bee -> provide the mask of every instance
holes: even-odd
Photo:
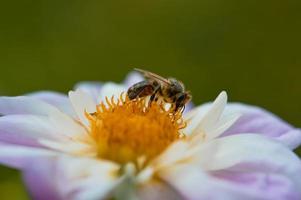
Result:
[[[185,108],[186,103],[190,101],[192,97],[189,91],[185,91],[185,87],[183,83],[178,80],[174,78],[165,78],[158,75],[154,73],[140,69],[134,69],[139,72],[144,76],[146,80],[137,83],[133,85],[128,89],[127,94],[130,100],[138,98],[150,96],[150,103],[154,101],[162,100],[167,103],[170,103],[175,112],[179,111],[183,112]]]

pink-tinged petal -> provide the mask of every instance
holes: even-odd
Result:
[[[159,175],[172,186],[187,200],[197,200],[201,199],[220,200],[291,200],[299,200],[300,194],[296,188],[291,183],[288,179],[272,174],[267,176],[265,180],[258,180],[257,184],[251,185],[242,184],[238,182],[233,182],[214,176],[207,175],[198,167],[190,165],[185,165],[181,166],[179,165],[169,169]],[[256,177],[259,179],[265,177]]]
[[[37,140],[42,138],[46,139],[61,139],[62,135],[58,134],[61,133],[53,127],[49,120],[47,116],[29,115],[8,115],[0,117],[0,141],[8,143],[23,145],[28,146],[40,146]]]
[[[96,110],[96,102],[92,99],[93,98],[83,91],[79,90],[75,90],[77,91],[70,91],[69,93],[69,97],[72,104],[73,108],[77,115],[77,116],[84,125],[89,126],[89,121],[86,116],[85,114],[86,112],[90,113],[94,113]]]
[[[245,133],[254,133],[263,135],[274,138],[280,141],[293,150],[301,144],[301,130],[292,126],[278,117],[272,113],[264,109],[254,106],[238,103],[228,103],[225,108],[224,114],[226,115],[234,113],[239,113],[242,115],[237,122],[226,131],[222,136],[238,134]],[[190,119],[196,115],[197,111],[202,113],[206,113],[210,108],[212,104],[208,103],[198,107],[193,110],[193,112],[189,113],[187,117]]]
[[[20,97],[0,97],[0,115],[21,114],[27,114],[44,115],[48,115],[48,113],[52,111],[58,109],[53,106],[40,100],[36,99],[32,97],[18,96]]]
[[[224,170],[228,169],[246,172],[258,172],[278,174],[286,177],[292,181],[297,188],[301,191],[301,160],[289,149],[281,143],[275,140],[271,140],[270,138],[256,134],[243,134],[239,135],[235,135],[219,138],[202,145],[200,149],[197,162],[195,164],[208,171]]]
[[[228,130],[223,135],[229,135],[243,133],[256,133],[261,134],[277,139],[285,144],[292,149],[298,147],[301,143],[301,130],[295,128],[275,115],[261,108],[237,103],[232,103],[227,105],[226,112],[238,112],[242,113],[242,117]]]
[[[39,92],[36,92],[28,94],[26,95],[34,98],[47,103],[54,106],[63,112],[71,116],[75,116],[74,109],[73,111],[72,106],[67,95],[61,93],[48,91],[43,91]]]
[[[39,148],[31,147],[27,147],[2,143],[0,143],[0,163],[7,166],[21,170],[32,167],[34,161],[49,159],[56,157],[58,154],[55,152],[48,150]]]
[[[32,197],[43,200],[46,199],[42,192],[36,188],[37,184],[42,184],[39,186],[46,194],[49,192],[55,193],[54,200],[59,199],[65,200],[72,199],[80,200],[91,199],[106,199],[121,182],[122,179],[116,175],[120,169],[118,165],[108,162],[94,159],[79,157],[62,156],[55,159],[42,160],[38,160],[32,163],[32,167],[24,170],[24,174],[25,182],[29,184],[28,187]]]
[[[183,198],[175,189],[165,182],[163,181],[157,180],[153,180],[149,182],[141,185],[142,186],[138,186],[137,193],[137,195],[138,199],[145,200],[163,199],[166,200],[182,200]]]
[[[246,172],[226,170],[220,170],[222,171],[217,171],[210,174],[218,178],[227,181],[232,184],[238,184],[241,186],[260,194],[265,195],[265,198],[270,199],[287,199],[291,200],[295,199],[299,199],[300,193],[292,181],[286,177],[282,175],[272,173],[264,172]]]
[[[31,168],[31,169],[23,171],[23,179],[26,186],[31,199],[40,200],[63,200],[62,196],[59,195],[61,195],[56,187],[56,185],[54,181],[50,181],[53,179],[53,172],[55,167],[55,163],[53,162],[48,162],[44,163],[40,162],[34,162]]]
[[[91,82],[87,81],[85,82],[81,82],[75,85],[75,90],[79,90],[78,89],[86,93],[90,96],[91,96],[93,100],[97,103],[99,102],[101,89],[103,85],[102,83],[98,82]]]
[[[277,140],[283,143],[288,147],[293,150],[294,149],[300,146],[301,142],[301,129],[299,129],[291,128],[293,129],[289,131],[284,134],[280,135],[281,136],[274,138]]]

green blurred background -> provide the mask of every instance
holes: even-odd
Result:
[[[240,101],[262,106],[274,112],[296,126],[301,126],[301,57],[300,53],[301,43],[301,0],[267,0],[263,1],[253,0],[236,1],[210,0],[117,0],[113,1],[45,0],[36,1],[32,0],[23,0],[1,1],[0,12],[0,64],[1,70],[0,95],[18,95],[37,90],[52,90],[67,92],[77,81],[90,80],[113,81],[120,82],[133,67],[144,68],[165,76],[173,76],[183,81],[193,93],[193,101],[198,104],[212,99],[222,90],[227,90],[231,101]],[[1,166],[0,171],[0,199],[28,199],[18,172]]]

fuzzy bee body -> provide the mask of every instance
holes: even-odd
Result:
[[[157,101],[161,99],[166,102],[171,104],[175,112],[181,109],[183,111],[187,102],[191,99],[190,93],[186,91],[184,86],[181,82],[174,78],[168,78],[166,79],[154,73],[139,69],[135,69],[142,73],[146,79],[146,80],[137,83],[133,85],[128,89],[127,93],[128,97],[132,100],[132,99],[150,96],[150,102]]]
[[[137,83],[130,87],[127,92],[128,96],[131,100],[136,98],[139,97],[143,97],[148,96],[153,94],[158,90],[159,84],[148,80],[146,80]]]

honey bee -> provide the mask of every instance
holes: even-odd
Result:
[[[185,108],[186,103],[190,101],[192,97],[189,91],[185,91],[185,88],[183,83],[174,78],[164,78],[154,73],[140,69],[134,69],[139,72],[144,76],[146,80],[137,83],[133,85],[128,89],[127,94],[130,100],[138,98],[150,96],[150,103],[154,101],[162,100],[167,103],[170,103],[175,112],[179,111],[183,112]]]

